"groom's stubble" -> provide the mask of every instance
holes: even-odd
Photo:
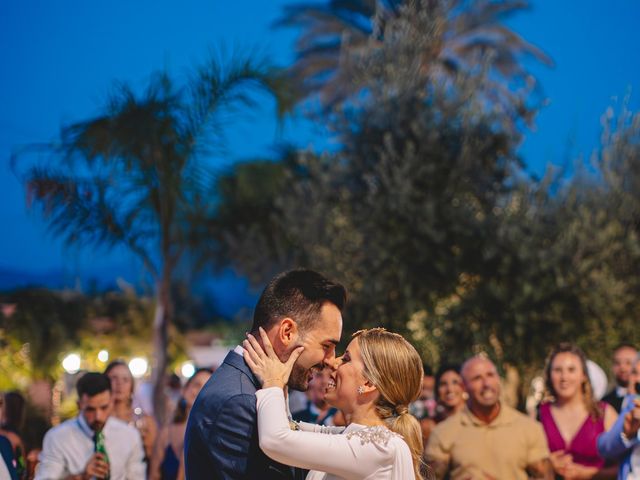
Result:
[[[309,330],[299,328],[297,338],[289,354],[299,346],[304,346],[305,349],[294,365],[288,383],[289,388],[304,392],[308,390],[309,382],[315,373],[332,363],[335,359],[335,347],[340,340],[342,329],[342,319],[340,310],[328,301],[322,306],[318,317]]]
[[[310,374],[310,370],[317,368],[317,367],[312,367],[312,369],[307,369],[303,367],[296,363],[293,368],[288,382],[288,387],[291,389],[303,392],[307,391],[309,386],[309,382],[308,378]],[[322,368],[322,366],[318,367]]]
[[[309,377],[312,372],[317,369],[322,369],[323,365],[315,365],[310,368],[307,368],[301,364],[301,356],[293,366],[287,385],[291,389],[302,392],[307,392],[309,385]],[[304,336],[301,333],[299,340],[291,351],[303,345]]]

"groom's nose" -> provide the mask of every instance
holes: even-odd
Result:
[[[336,359],[335,354],[335,347],[332,347],[325,352],[325,355],[323,361],[323,365],[326,367],[330,367],[331,369]]]
[[[326,363],[326,366],[330,369],[335,371],[341,363],[341,357],[335,357],[335,354],[331,362]]]

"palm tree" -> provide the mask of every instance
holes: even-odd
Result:
[[[551,59],[502,23],[505,18],[528,7],[528,2],[519,0],[328,0],[324,3],[302,3],[286,7],[284,15],[278,22],[277,26],[294,27],[302,30],[296,44],[297,58],[290,71],[293,78],[297,80],[299,100],[318,93],[324,107],[328,109],[359,92],[363,88],[350,67],[362,61],[363,57],[383,48],[388,43],[398,39],[397,20],[404,20],[404,35],[408,24],[413,44],[419,43],[419,48],[413,51],[419,64],[419,75],[425,77],[453,77],[460,72],[468,73],[487,64],[496,79],[530,87],[533,79],[520,63],[523,56],[528,56],[548,64],[552,63]],[[491,84],[492,93],[487,96],[507,95],[510,101],[517,102],[520,97],[503,88],[496,89],[498,82]]]
[[[40,208],[53,233],[64,238],[68,244],[93,245],[110,247],[125,246],[141,260],[155,285],[156,305],[153,323],[154,360],[152,373],[156,416],[161,420],[164,415],[163,380],[167,364],[168,327],[174,318],[171,285],[180,264],[189,260],[188,252],[202,239],[199,233],[203,221],[213,209],[209,189],[214,180],[201,160],[211,147],[221,147],[224,128],[237,108],[255,105],[249,92],[256,89],[278,95],[282,84],[274,69],[265,62],[236,57],[226,62],[215,58],[194,73],[183,88],[178,88],[166,73],[154,76],[145,92],[139,96],[128,86],[122,85],[111,95],[102,114],[62,129],[60,144],[48,146],[52,159],[28,164],[21,175],[27,187],[29,204]]]

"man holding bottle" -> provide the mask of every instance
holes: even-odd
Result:
[[[144,455],[141,438],[137,430],[124,422],[110,415],[113,405],[110,382],[105,375],[95,372],[90,372],[85,374],[77,381],[79,415],[50,430],[45,436],[39,464],[35,476],[35,480],[57,480],[61,479],[86,480],[94,478],[104,480],[145,480],[145,470]]]

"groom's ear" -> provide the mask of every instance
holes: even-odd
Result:
[[[280,321],[280,323],[276,333],[278,342],[282,344],[286,348],[290,347],[297,341],[299,333],[297,322],[289,317],[286,317]]]

